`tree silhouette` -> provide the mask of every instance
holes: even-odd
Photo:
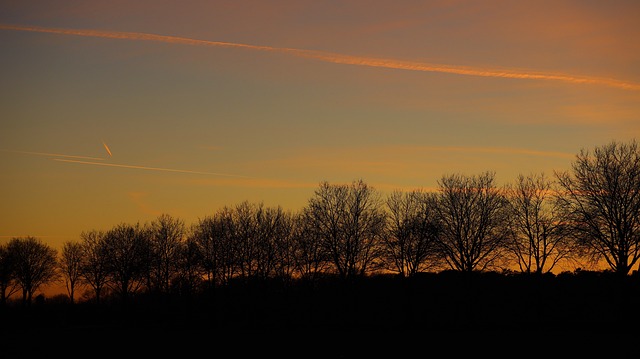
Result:
[[[65,242],[63,245],[58,265],[66,287],[71,303],[75,303],[75,294],[76,286],[82,281],[82,263],[84,256],[83,248],[81,244],[77,242]]]
[[[127,303],[130,295],[146,285],[149,265],[150,242],[149,237],[150,237],[148,228],[137,223],[133,225],[121,223],[108,231],[105,235],[105,243],[108,260],[108,272],[111,279],[109,283],[113,285],[113,289],[120,295],[123,303]]]
[[[15,277],[15,265],[10,255],[8,244],[0,244],[0,306],[5,306],[8,299],[20,289]]]
[[[198,260],[202,272],[210,286],[227,283],[235,275],[237,266],[235,245],[234,240],[235,227],[231,208],[225,206],[219,210],[213,216],[208,216],[198,220],[192,227],[188,242],[191,249],[195,249],[195,253],[188,251],[194,254]]]
[[[385,260],[389,269],[397,272],[402,276],[412,276],[420,272],[432,269],[437,266],[437,243],[440,233],[440,229],[436,215],[436,200],[434,194],[416,190],[409,192],[404,192],[396,190],[389,195],[386,202],[389,213],[388,229],[385,237]]]
[[[495,186],[495,174],[491,172],[485,172],[478,175],[468,176],[457,174],[443,176],[439,181],[440,190],[437,207],[442,233],[439,237],[439,245],[442,257],[451,269],[467,272],[478,270],[484,270],[493,266],[498,260],[503,259],[502,252],[507,235],[506,226],[508,218],[507,203],[503,195]]]
[[[382,236],[386,218],[382,207],[383,203],[378,192],[361,180],[357,180],[348,185],[332,184],[323,181],[308,203],[308,210],[309,218],[329,257],[337,273],[343,278],[353,278],[364,275],[375,268],[379,263],[381,251],[383,247]]]
[[[507,242],[507,249],[512,253],[521,272],[542,274],[552,272],[558,263],[563,260],[570,261],[576,259],[577,249],[567,223],[566,215],[559,206],[555,196],[557,192],[552,183],[543,173],[526,175],[519,174],[515,185],[505,185],[506,195],[510,202],[512,236]]]
[[[592,150],[582,149],[572,164],[571,171],[556,172],[556,177],[563,190],[560,197],[561,203],[571,215],[574,233],[595,260],[603,259],[614,272],[626,276],[640,258],[640,150],[636,141],[632,140],[628,143],[614,141],[602,146],[597,146]]]
[[[31,236],[25,237],[16,237],[10,240],[7,245],[8,256],[13,263],[15,272],[15,280],[22,290],[22,302],[26,305],[30,305],[32,301],[33,295],[40,287],[49,283],[57,279],[57,251],[36,238]]]
[[[110,279],[109,274],[109,263],[110,259],[105,238],[105,232],[97,230],[84,231],[80,234],[80,238],[83,252],[83,257],[81,271],[83,281],[89,285],[93,290],[96,303],[100,303],[102,299],[103,293],[108,284]]]
[[[259,203],[256,204],[245,201],[234,207],[232,212],[233,227],[232,238],[235,256],[235,262],[237,263],[238,273],[239,277],[248,278],[256,275],[259,269],[260,261],[260,248],[257,239],[258,230],[256,221],[257,213],[262,210],[263,204]]]
[[[297,262],[294,238],[295,214],[288,211],[284,211],[280,206],[270,208],[272,223],[269,227],[269,233],[274,251],[274,256],[273,269],[270,275],[287,280],[293,277],[297,269]]]
[[[297,271],[302,278],[314,280],[327,270],[329,259],[327,253],[324,249],[320,232],[314,224],[314,217],[308,206],[295,216],[294,222],[293,245]]]
[[[253,219],[254,226],[252,240],[255,244],[256,254],[254,258],[254,275],[263,279],[267,279],[275,276],[278,271],[275,269],[279,268],[281,273],[290,271],[284,267],[288,263],[280,261],[289,258],[281,255],[280,251],[287,249],[288,236],[290,232],[286,221],[285,214],[281,207],[266,207],[261,203],[254,207],[254,211],[251,215]]]
[[[197,290],[203,281],[204,272],[202,264],[202,256],[197,244],[192,237],[187,237],[184,245],[180,246],[177,266],[178,272],[173,284],[180,295],[184,295],[186,297],[191,297]]]
[[[181,254],[181,247],[184,243],[186,234],[186,228],[184,223],[181,219],[175,218],[167,214],[161,214],[150,224],[150,249],[151,253],[149,274],[150,278],[151,288],[161,293],[168,293],[171,286],[171,281],[177,277],[179,258]]]

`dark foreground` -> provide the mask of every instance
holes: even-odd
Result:
[[[8,350],[29,353],[39,350],[44,354],[61,346],[80,348],[84,346],[103,353],[133,348],[143,354],[167,354],[166,350],[181,351],[210,349],[212,353],[227,353],[218,357],[240,357],[272,355],[303,357],[358,357],[366,353],[395,355],[405,350],[412,353],[418,348],[448,350],[458,353],[488,352],[497,346],[516,345],[535,348],[546,343],[564,344],[570,354],[588,353],[621,336],[632,335],[637,342],[640,325],[640,280],[634,276],[619,278],[607,273],[591,273],[541,276],[506,275],[491,273],[468,275],[447,272],[408,279],[391,276],[372,276],[348,283],[330,278],[310,282],[252,281],[239,282],[196,296],[175,298],[169,297],[138,296],[125,303],[116,300],[97,305],[93,303],[34,303],[30,307],[10,306],[1,309],[1,338]],[[608,349],[624,353],[625,348],[618,345]],[[26,341],[33,341],[31,346],[17,345]]]

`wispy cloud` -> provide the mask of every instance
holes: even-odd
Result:
[[[500,78],[534,80],[556,81],[577,84],[587,84],[613,87],[627,90],[640,91],[640,84],[616,79],[573,75],[562,73],[553,73],[514,69],[495,69],[466,66],[457,66],[391,59],[359,56],[312,50],[253,45],[227,42],[202,40],[173,36],[134,32],[127,32],[105,31],[86,29],[49,28],[45,27],[0,24],[0,29],[7,30],[26,31],[92,37],[140,41],[150,41],[197,46],[206,46],[236,48],[251,50],[284,53],[299,57],[308,58],[333,63],[414,71],[446,73],[461,75]]]
[[[134,169],[152,171],[171,172],[193,174],[205,175],[222,176],[228,177],[251,178],[248,176],[234,174],[222,173],[209,172],[197,171],[178,169],[155,167],[111,163],[99,162],[85,161],[65,159],[57,158],[53,158],[54,161],[64,162],[71,163],[87,165],[91,165],[111,167]]]
[[[378,168],[384,171],[393,169],[397,171],[406,170],[403,166],[414,166],[416,162],[423,162],[427,159],[441,158],[445,155],[457,154],[467,156],[475,156],[488,154],[521,161],[525,161],[529,158],[546,158],[566,160],[575,158],[575,154],[556,151],[543,151],[533,149],[510,147],[448,146],[393,145],[391,146],[369,146],[349,148],[310,148],[305,151],[298,151],[295,155],[285,158],[264,162],[267,166],[279,165],[288,165],[296,167],[340,167],[345,170],[357,168],[370,170]]]
[[[200,178],[189,180],[190,184],[206,186],[244,187],[245,188],[278,188],[282,189],[287,188],[296,188],[300,189],[305,188],[313,188],[317,186],[318,182],[299,181],[270,178],[250,178],[234,180],[219,178],[214,179],[212,178],[204,178],[200,177]]]
[[[163,212],[156,209],[152,208],[145,199],[149,194],[142,192],[130,192],[126,194],[138,208],[142,213],[153,216],[158,216]]]
[[[89,160],[96,161],[101,161],[105,160],[104,158],[84,156],[72,155],[54,153],[32,152],[28,151],[10,150],[0,149],[0,151],[14,153],[33,155],[39,156],[63,158],[69,158]]]

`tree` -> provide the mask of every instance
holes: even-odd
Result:
[[[119,293],[123,303],[127,302],[130,295],[137,292],[145,286],[148,273],[150,253],[149,229],[137,223],[133,225],[121,223],[107,232],[105,236],[105,244],[107,253],[110,282],[113,286],[114,290]]]
[[[307,206],[294,217],[292,240],[296,269],[297,273],[303,278],[313,280],[326,271],[328,265],[329,259],[321,241],[320,233],[313,224],[314,217]]]
[[[435,195],[431,193],[425,193],[419,190],[404,192],[396,190],[389,195],[386,201],[387,208],[389,212],[387,228],[387,234],[385,238],[385,256],[389,269],[397,271],[401,276],[412,276],[419,272],[437,266],[437,241],[440,234],[440,229],[436,218]]]
[[[293,212],[284,211],[280,206],[268,208],[272,220],[267,223],[271,223],[269,230],[270,241],[273,248],[274,255],[271,275],[275,277],[287,280],[292,278],[296,270],[296,263],[294,239],[294,219],[296,216]]]
[[[93,290],[96,303],[100,303],[105,289],[108,285],[110,279],[109,274],[110,259],[107,249],[107,244],[105,239],[106,233],[98,230],[83,231],[80,236],[83,254],[83,258],[81,264],[81,274],[84,282],[88,284]]]
[[[191,249],[196,249],[196,254],[202,271],[207,281],[212,288],[217,284],[222,284],[227,283],[237,271],[237,265],[236,244],[233,240],[235,231],[235,227],[232,209],[225,206],[219,210],[213,215],[200,219],[192,227],[188,242]],[[190,250],[188,253],[194,253]]]
[[[276,277],[285,278],[290,277],[293,269],[293,261],[291,257],[291,226],[290,213],[284,211],[280,206],[274,207],[266,207],[261,203],[254,207],[252,214],[254,233],[251,240],[256,250],[254,275],[264,279]]]
[[[574,231],[579,237],[580,242],[591,257],[598,261],[603,259],[612,271],[625,277],[640,258],[640,152],[636,140],[625,143],[614,141],[602,146],[596,146],[593,150],[581,149],[571,166],[571,171],[556,172],[557,179],[563,190],[560,197],[563,207],[570,213]]]
[[[57,251],[35,237],[28,236],[26,237],[15,237],[10,240],[7,245],[8,256],[14,265],[15,275],[15,279],[22,290],[22,301],[26,306],[31,304],[34,293],[42,286],[56,280],[58,275],[56,271],[57,267]]]
[[[174,282],[174,286],[178,289],[180,295],[189,296],[195,293],[196,290],[202,282],[202,279],[204,274],[201,263],[202,263],[201,256],[197,243],[193,239],[192,237],[188,236],[184,244],[180,248],[180,253],[178,257],[178,261],[177,268],[178,268],[177,277]]]
[[[4,306],[10,297],[20,289],[15,279],[15,271],[14,264],[10,255],[9,254],[8,244],[0,244],[0,306]]]
[[[65,286],[70,299],[71,303],[75,303],[75,294],[76,284],[81,283],[82,275],[82,263],[84,254],[82,246],[79,242],[64,242],[60,259],[58,263],[61,274],[65,282]]]
[[[258,225],[257,220],[258,212],[262,211],[263,204],[253,204],[245,201],[233,207],[232,216],[233,226],[232,239],[234,248],[237,250],[236,263],[237,263],[240,277],[248,278],[258,274],[261,269],[261,250],[258,241]]]
[[[491,172],[485,172],[478,175],[468,176],[457,174],[443,176],[439,181],[439,189],[437,209],[442,232],[439,238],[439,250],[443,258],[452,269],[464,272],[481,271],[495,266],[498,260],[502,259],[502,251],[507,234],[507,203],[504,197],[495,184],[495,174]]]
[[[178,256],[181,255],[181,247],[184,243],[185,235],[186,231],[184,222],[180,219],[174,218],[167,214],[162,214],[151,222],[150,235],[150,248],[151,252],[150,275],[150,280],[152,288],[162,293],[168,293],[172,280],[177,276],[179,260]]]
[[[326,181],[322,182],[308,203],[308,214],[310,222],[330,259],[336,272],[344,279],[351,279],[363,275],[376,268],[381,256],[381,251],[383,247],[382,238],[386,217],[382,208],[383,203],[378,192],[361,180],[346,184],[330,184]]]
[[[558,263],[563,260],[573,260],[576,253],[576,249],[568,227],[564,213],[556,200],[557,191],[550,180],[542,173],[525,176],[520,173],[515,184],[505,186],[506,195],[510,203],[512,237],[507,243],[508,250],[515,258],[521,272],[542,274],[552,272]]]

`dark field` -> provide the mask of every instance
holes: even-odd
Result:
[[[65,341],[96,345],[110,351],[126,343],[140,350],[161,351],[165,348],[190,348],[219,345],[230,351],[264,353],[271,350],[284,355],[292,344],[315,349],[301,357],[333,355],[340,348],[358,348],[380,354],[382,350],[406,350],[420,344],[440,347],[457,338],[463,346],[446,346],[452,350],[469,350],[472,342],[481,345],[478,350],[487,350],[486,345],[533,345],[542,340],[578,345],[575,350],[586,350],[586,345],[600,345],[613,337],[635,333],[640,315],[640,280],[634,276],[619,278],[609,273],[585,272],[578,274],[535,276],[487,273],[468,275],[452,272],[424,274],[414,278],[400,278],[392,276],[371,276],[347,283],[334,278],[287,283],[280,281],[240,281],[191,298],[138,296],[125,303],[115,300],[103,304],[35,302],[29,309],[11,304],[2,310],[3,338],[17,340],[31,338],[37,341],[56,339],[59,346]],[[229,347],[243,337],[246,344]]]

